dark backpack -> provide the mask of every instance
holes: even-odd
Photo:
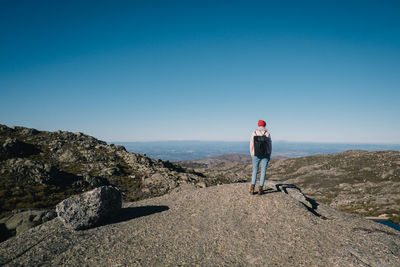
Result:
[[[258,135],[254,136],[254,155],[258,157],[259,158],[264,158],[268,157],[269,153],[268,148],[268,137],[264,135],[260,136],[256,136]]]

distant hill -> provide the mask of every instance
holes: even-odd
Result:
[[[224,154],[214,157],[207,158],[201,159],[187,160],[175,162],[180,164],[181,166],[194,168],[201,167],[210,167],[216,165],[220,163],[251,163],[251,158],[250,154],[244,154],[233,153],[229,154]],[[272,159],[281,159],[286,157],[280,156],[272,156]]]
[[[198,167],[208,167],[213,166],[219,163],[226,162],[232,162],[247,163],[251,162],[251,158],[249,154],[241,154],[234,153],[230,154],[224,154],[219,156],[201,159],[187,160],[183,161],[179,161],[176,163],[178,163],[182,166],[195,168]]]

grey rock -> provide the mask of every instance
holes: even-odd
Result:
[[[5,227],[9,231],[15,231],[17,235],[18,235],[30,229],[31,228],[41,224],[50,220],[56,217],[55,211],[49,210],[16,210],[12,212],[15,213],[4,220]]]
[[[109,184],[110,183],[106,183],[99,178],[95,177],[92,176],[88,174],[84,174],[83,177],[84,181],[91,185],[91,186],[96,187],[104,186]]]
[[[75,230],[79,230],[91,228],[106,220],[111,216],[118,212],[122,205],[121,194],[118,190],[111,186],[103,186],[80,195],[71,197],[61,202],[56,206],[56,210],[59,217],[64,224],[66,226]]]
[[[10,151],[11,152],[12,150],[16,150],[18,148],[19,144],[20,144],[18,140],[14,138],[7,138],[3,144],[3,148],[5,148],[5,149]]]
[[[21,134],[26,135],[34,135],[39,133],[39,131],[35,129],[31,128],[25,128],[23,126],[20,132]]]
[[[75,154],[75,153],[70,150],[65,150],[67,151],[62,151],[58,159],[60,162],[69,163],[77,162],[78,158]]]
[[[10,159],[5,162],[7,167],[5,170],[7,174],[14,177],[19,180],[25,180],[29,183],[50,184],[55,183],[59,175],[59,171],[55,165],[48,163],[43,164],[43,163],[28,159],[18,158],[16,159]]]
[[[115,166],[107,168],[103,169],[100,173],[100,176],[109,176],[118,175],[122,172],[121,171],[118,166]]]
[[[196,184],[198,187],[202,188],[206,188],[207,187],[206,183],[202,182],[200,182]]]

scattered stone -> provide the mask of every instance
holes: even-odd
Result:
[[[90,185],[96,188],[97,187],[109,185],[109,183],[106,179],[102,178],[94,177],[88,174],[84,174],[83,177],[84,181],[88,183]]]
[[[35,135],[39,133],[39,131],[35,129],[31,128],[23,128],[20,132],[22,133],[20,134],[27,135]]]
[[[80,195],[71,197],[61,202],[56,206],[56,210],[59,217],[67,227],[69,227],[75,230],[79,230],[91,228],[105,221],[118,212],[122,204],[121,194],[118,190],[111,186],[103,186]]]
[[[67,151],[63,151],[61,155],[58,158],[59,161],[65,163],[73,163],[77,161],[78,161],[78,157],[70,150],[65,150]]]
[[[121,174],[121,171],[118,166],[112,166],[114,167],[105,168],[101,170],[100,175],[101,176],[105,177],[110,176],[117,175]]]
[[[196,184],[198,187],[202,188],[206,188],[207,187],[206,183],[202,182],[200,182]]]

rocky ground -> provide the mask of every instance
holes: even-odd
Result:
[[[299,158],[271,160],[267,172],[267,180],[278,181],[297,185],[310,197],[341,210],[366,216],[380,216],[400,224],[400,151],[367,151],[353,150],[341,153],[324,155],[317,155]],[[206,177],[211,177],[225,182],[250,181],[252,169],[251,163],[244,163],[231,158],[225,159],[211,159],[195,161],[185,161],[180,164],[186,167],[192,167],[195,171],[203,173]]]
[[[74,231],[63,226],[59,219],[52,220],[8,240],[0,244],[0,265],[11,266],[58,266],[62,265],[75,266],[201,266],[344,266],[400,266],[400,232],[356,215],[352,215],[338,211],[326,205],[313,202],[315,209],[311,209],[289,195],[274,189],[267,190],[263,196],[252,195],[248,193],[249,184],[231,184],[199,189],[182,186],[163,196],[124,204],[120,214],[104,225],[96,228],[82,231]]]

